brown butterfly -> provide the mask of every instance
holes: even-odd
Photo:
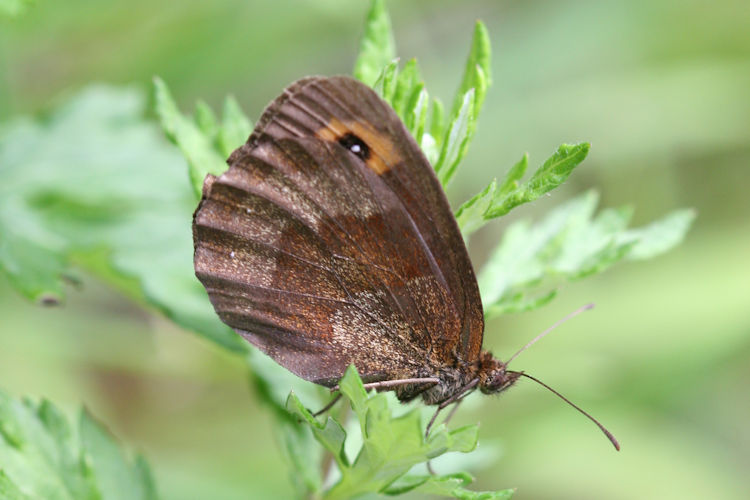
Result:
[[[394,390],[402,402],[421,396],[426,403],[444,407],[478,387],[483,393],[496,393],[511,387],[523,373],[507,370],[506,364],[481,349],[484,329],[483,311],[476,278],[459,228],[433,168],[392,108],[369,87],[349,77],[309,77],[293,83],[267,107],[246,144],[235,150],[228,160],[230,168],[219,177],[208,175],[204,182],[203,197],[194,217],[195,270],[221,320],[277,362],[304,379],[333,388],[352,363],[369,387]]]

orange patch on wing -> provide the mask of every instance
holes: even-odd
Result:
[[[343,122],[333,117],[330,122],[316,132],[316,136],[326,141],[337,142],[347,134],[352,134],[364,142],[369,149],[371,155],[366,161],[367,166],[377,174],[382,176],[402,160],[393,143],[388,136],[382,134],[364,122],[351,121]]]

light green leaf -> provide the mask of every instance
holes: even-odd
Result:
[[[170,139],[180,148],[189,164],[189,175],[196,199],[200,199],[202,191],[203,181],[207,174],[219,175],[228,169],[224,159],[213,147],[213,137],[206,136],[198,125],[181,114],[174,101],[165,83],[160,78],[154,78],[156,110],[165,132]]]
[[[215,115],[207,103],[202,100],[198,100],[195,105],[194,118],[195,123],[202,134],[209,137],[214,137],[218,131],[218,123]],[[166,87],[162,81],[160,85],[161,89],[160,92],[166,91]],[[171,101],[171,94],[167,96]],[[176,105],[172,107],[176,109]],[[173,101],[171,104],[174,105]]]
[[[667,251],[681,243],[696,216],[696,212],[691,209],[683,209],[674,212],[642,228],[625,231],[621,237],[626,240],[634,239],[638,242],[633,246],[627,256],[631,260],[642,260],[651,258]]]
[[[626,229],[632,211],[628,208],[606,209],[594,216],[598,198],[595,192],[591,191],[556,208],[538,223],[533,226],[523,220],[508,227],[501,241],[480,273],[478,280],[487,319],[503,313],[533,309],[545,304],[554,298],[556,290],[563,281],[572,280],[599,273],[623,259],[639,259],[638,248],[655,249],[659,254],[679,243],[689,227],[692,216],[691,211],[678,211],[644,228],[630,230]]]
[[[126,498],[130,499],[155,500],[156,494],[147,464],[140,458],[132,462],[126,459],[112,437],[87,415],[83,414],[78,427],[74,430],[60,411],[47,401],[37,404],[29,400],[16,400],[0,392],[0,419],[2,431],[0,435],[0,498],[41,498],[53,500],[104,499]]]
[[[222,117],[222,123],[216,134],[217,147],[222,157],[226,158],[236,149],[246,142],[252,130],[252,124],[242,110],[236,99],[232,96],[227,96],[224,102]]]
[[[1,468],[0,470],[0,499],[7,500],[32,500],[20,490],[5,473]]]
[[[0,127],[0,239],[0,270],[19,291],[31,299],[46,302],[63,299],[65,277],[75,268],[87,270],[116,287],[138,302],[156,308],[185,328],[198,332],[229,349],[246,353],[248,344],[218,320],[203,288],[194,275],[192,260],[192,238],[190,220],[196,201],[185,173],[185,163],[174,148],[161,138],[157,127],[144,119],[145,94],[134,90],[95,86],[87,89],[50,114],[44,123],[21,117]]]
[[[113,499],[154,499],[156,495],[148,468],[141,459],[130,465],[125,459],[119,446],[111,435],[92,419],[88,412],[82,410],[79,425],[82,445],[85,452],[86,459],[89,463],[102,497],[108,500]]]
[[[444,136],[439,158],[434,166],[439,179],[442,185],[446,186],[453,176],[465,150],[474,118],[473,113],[474,91],[472,88],[463,96],[462,105],[458,111],[453,117]]]
[[[296,396],[291,392],[287,401],[287,410],[292,414],[301,418],[310,426],[315,438],[326,450],[330,452],[340,467],[348,467],[349,465],[347,458],[344,452],[344,442],[346,437],[346,433],[341,425],[330,417],[326,418],[324,423],[320,423],[316,419],[304,406]]]
[[[395,59],[386,66],[383,69],[380,75],[372,87],[386,102],[391,102],[396,88],[398,73],[398,59]]]
[[[365,31],[361,41],[359,53],[354,66],[354,77],[370,86],[374,84],[384,67],[395,58],[395,44],[392,32],[391,23],[386,9],[384,0],[373,0],[366,21]]]
[[[406,64],[403,69],[398,75],[394,92],[390,104],[408,128],[409,117],[412,113],[413,107],[409,107],[410,101],[414,100],[416,104],[416,96],[425,87],[417,64],[416,59],[411,59]]]
[[[485,223],[484,215],[488,209],[497,189],[497,181],[493,179],[484,190],[462,204],[455,213],[456,218],[462,233],[465,238]]]
[[[482,22],[478,20],[476,23],[470,49],[461,83],[453,103],[452,112],[454,115],[462,105],[462,97],[471,89],[475,89],[475,114],[478,115],[483,104],[487,89],[491,84],[491,45],[488,32],[486,28]]]
[[[398,416],[394,415],[395,398],[390,398],[383,393],[368,395],[354,367],[349,367],[340,382],[340,392],[351,407],[358,420],[362,443],[354,461],[350,463],[343,451],[346,436],[342,427],[329,417],[324,423],[318,422],[293,394],[289,396],[289,409],[311,428],[316,440],[326,449],[332,453],[341,476],[338,482],[322,495],[325,499],[348,498],[370,492],[379,492],[392,495],[419,488],[432,481],[443,481],[445,477],[415,476],[406,478],[398,484],[394,482],[406,474],[412,467],[448,452],[470,452],[477,446],[477,426],[467,426],[448,432],[443,424],[433,429],[428,440],[424,438],[421,415],[415,408]],[[461,484],[453,484],[451,491],[457,495],[472,492],[458,489]]]

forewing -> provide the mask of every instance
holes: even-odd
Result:
[[[425,370],[460,359],[471,361],[479,354],[483,324],[476,280],[455,220],[432,169],[393,111],[368,88],[350,78],[308,78],[291,85],[264,113],[248,142],[229,157],[230,169],[217,179],[208,179],[194,223],[196,272],[223,320],[285,367],[309,380],[330,384],[339,378],[348,364],[354,363],[366,380],[425,375]],[[354,154],[349,146],[353,135],[367,150],[367,156]]]

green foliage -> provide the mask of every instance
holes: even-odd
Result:
[[[158,497],[147,463],[139,456],[132,462],[126,459],[114,438],[85,411],[81,411],[77,427],[73,428],[59,410],[45,399],[39,404],[26,400],[18,401],[0,391],[0,499],[27,499],[38,498],[63,500],[68,499],[133,499],[152,500]]]
[[[456,451],[466,453],[476,448],[478,427],[474,425],[449,431],[442,425],[434,428],[429,437],[425,438],[419,410],[414,408],[401,415],[395,415],[386,395],[380,392],[368,395],[354,367],[349,368],[340,383],[340,391],[345,401],[339,404],[349,404],[359,424],[358,437],[361,443],[354,459],[350,459],[345,450],[346,432],[340,423],[330,417],[326,417],[324,422],[320,422],[307,410],[294,393],[290,394],[287,404],[288,410],[308,425],[315,439],[329,453],[338,469],[339,479],[327,490],[314,492],[325,499],[351,498],[369,492],[376,492],[392,495],[402,494],[414,490],[440,495],[468,499],[491,498],[509,498],[511,491],[479,493],[463,489],[472,479],[466,474],[442,476],[427,474],[407,474],[414,466],[424,463],[445,453]]]
[[[0,270],[19,291],[30,299],[44,304],[57,303],[64,299],[64,285],[76,268],[82,268],[103,279],[142,304],[156,308],[185,328],[199,333],[231,350],[247,352],[247,344],[217,319],[203,289],[193,274],[190,216],[195,207],[195,198],[184,171],[184,161],[160,136],[156,127],[144,119],[145,96],[136,90],[94,86],[83,91],[51,114],[44,122],[18,118],[0,127],[0,255]]]
[[[188,161],[190,180],[198,200],[201,196],[203,181],[207,174],[219,175],[227,169],[225,161],[229,154],[246,140],[252,130],[252,125],[232,96],[226,97],[222,119],[220,126],[209,106],[200,100],[196,106],[195,117],[191,120],[180,113],[165,83],[160,78],[154,78],[154,87],[156,104],[155,108],[167,137],[178,146]]]
[[[562,184],[572,172],[586,157],[590,148],[588,142],[575,145],[561,145],[556,152],[539,168],[525,184],[519,184],[528,166],[528,155],[524,155],[521,160],[512,167],[498,186],[495,179],[482,191],[463,204],[455,214],[463,234],[467,236],[485,224],[489,220],[505,215],[519,205],[533,201]]]
[[[360,44],[359,54],[355,62],[354,73],[355,78],[370,86],[374,84],[383,67],[387,65],[395,56],[395,44],[390,21],[385,5],[385,0],[373,0],[366,21],[365,32]]]
[[[361,46],[369,51],[360,55],[355,65],[354,75],[360,80],[371,85],[395,110],[419,145],[434,168],[443,185],[447,185],[456,173],[458,165],[465,156],[476,128],[479,113],[490,82],[490,43],[486,28],[481,22],[477,21],[463,77],[455,98],[449,121],[446,126],[443,105],[439,99],[430,99],[415,58],[408,61],[400,73],[398,69],[398,61],[393,59],[392,51],[375,53],[369,48],[390,39],[392,35],[386,36],[381,32],[367,29]],[[368,23],[374,23],[379,26],[390,25],[385,11],[374,7],[381,2],[374,2]],[[366,78],[362,77],[361,67],[363,59],[369,62]],[[370,78],[376,63],[379,76],[374,80]]]
[[[602,210],[594,215],[599,196],[591,191],[554,209],[541,221],[533,225],[521,220],[508,227],[501,242],[494,251],[478,277],[486,318],[506,313],[533,309],[545,304],[554,298],[560,283],[565,280],[573,280],[600,273],[618,261],[651,258],[671,249],[683,239],[694,217],[692,210],[678,210],[642,228],[626,229],[632,211],[626,207]]]
[[[353,369],[342,380],[341,389],[358,422],[361,445],[356,456],[347,455],[346,444],[352,442],[352,431],[345,432],[344,415],[318,422],[298,399],[322,405],[326,392],[294,376],[254,350],[218,320],[200,284],[193,275],[190,218],[206,174],[224,172],[226,155],[246,140],[252,125],[232,98],[226,100],[220,121],[205,103],[197,103],[193,117],[182,116],[163,81],[154,80],[156,110],[164,130],[187,159],[189,176],[184,174],[184,162],[158,135],[154,126],[144,118],[144,96],[137,91],[97,87],[87,89],[40,123],[23,117],[0,127],[0,270],[23,295],[43,304],[63,301],[65,282],[73,280],[75,268],[86,270],[145,305],[158,309],[178,324],[246,357],[253,370],[253,380],[263,400],[277,413],[278,429],[300,496],[320,495],[332,499],[370,492],[395,495],[414,490],[459,498],[510,498],[511,490],[477,493],[464,489],[472,480],[466,472],[434,477],[411,468],[448,451],[469,452],[476,444],[475,426],[450,431],[439,425],[425,441],[417,410],[394,416],[396,400],[383,394],[368,396]],[[640,229],[627,229],[629,209],[605,209],[595,216],[596,194],[589,193],[562,206],[534,226],[522,221],[510,226],[479,278],[487,317],[537,307],[553,299],[560,282],[598,273],[618,261],[650,258],[680,243],[694,215],[681,210]],[[429,96],[415,59],[399,69],[384,1],[372,2],[354,76],[371,85],[392,105],[433,165],[443,186],[451,181],[468,150],[490,80],[490,44],[485,26],[477,22],[461,82],[447,114],[441,101]],[[521,182],[529,163],[526,155],[499,182],[495,180],[459,208],[456,215],[464,235],[561,185],[588,154],[589,144],[563,145],[525,182]],[[77,498],[92,497],[94,489],[128,492],[127,483],[141,484],[144,499],[153,491],[144,464],[126,464],[109,437],[83,415],[80,427],[80,443],[54,464],[70,473],[49,475],[49,481],[66,479],[65,487]],[[29,408],[18,419],[0,418],[0,431],[7,446],[16,447],[28,437],[18,430],[43,418],[48,433],[57,432],[59,445],[71,442],[63,420],[50,411]],[[23,499],[27,491],[8,464],[10,455],[0,455],[0,494]],[[319,472],[329,456],[341,476],[332,486]],[[90,460],[78,461],[77,449],[85,449]]]

